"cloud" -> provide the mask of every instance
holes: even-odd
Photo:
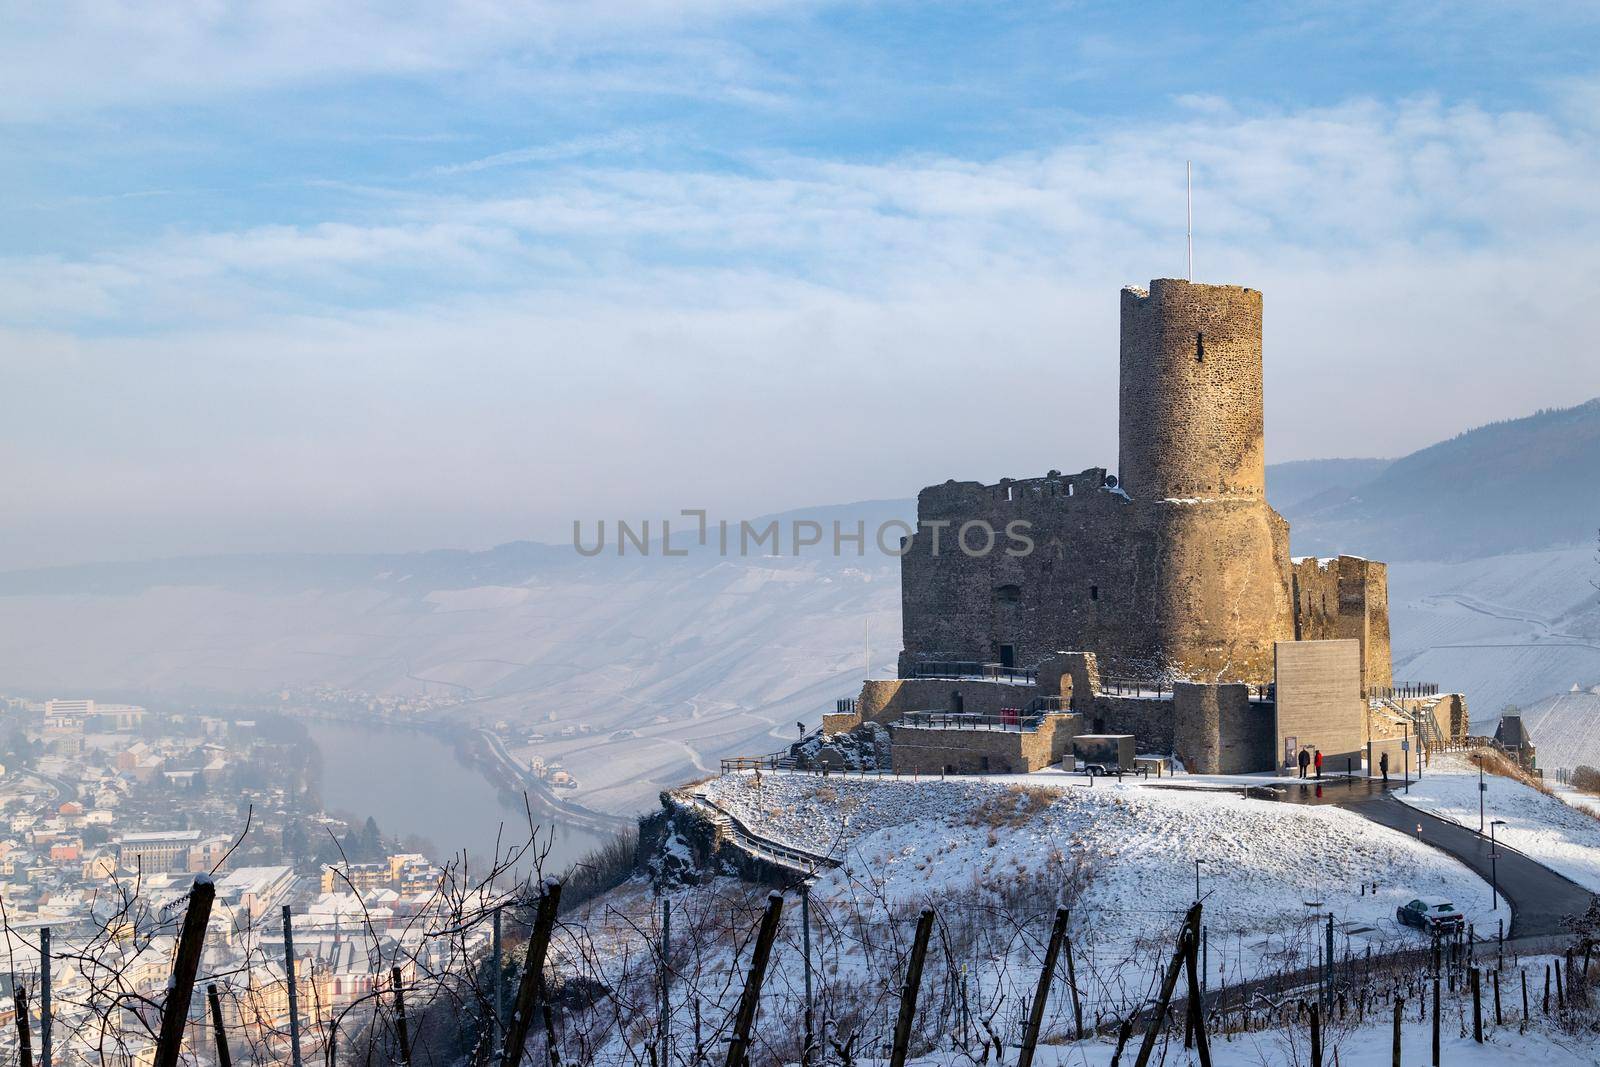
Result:
[[[1184,159],[1195,159],[1198,278],[1255,285],[1266,292],[1270,446],[1273,458],[1404,452],[1472,424],[1600,393],[1588,352],[1600,313],[1577,298],[1600,230],[1591,177],[1600,158],[1595,128],[1564,117],[1421,96],[1393,101],[1359,98],[1329,107],[1190,106],[1176,119],[1107,123],[1033,150],[986,155],[910,151],[866,159],[749,148],[716,166],[609,157],[650,132],[561,141],[467,161],[437,182],[349,188],[342,210],[318,221],[179,230],[119,247],[0,258],[0,368],[12,384],[0,492],[18,504],[0,552],[33,558],[267,547],[404,547],[563,535],[572,516],[647,516],[710,505],[737,517],[804,503],[905,494],[946,477],[994,478],[1115,463],[1116,287],[1182,270]]]
[[[134,3],[130,0],[65,0],[52,4],[4,3],[6,33],[0,36],[0,120],[35,121],[80,111],[164,102],[211,103],[216,95],[324,84],[348,79],[472,73],[511,79],[597,62],[629,43],[648,39],[658,51],[671,37],[693,40],[731,19],[812,6],[799,0],[593,0],[578,5],[554,0],[489,0],[448,4],[320,3],[302,0]],[[615,63],[614,70],[626,71],[632,64]]]
[[[636,300],[645,279],[676,301],[718,304],[737,300],[746,285],[761,300],[766,277],[891,298],[933,282],[958,285],[980,270],[1076,280],[1182,254],[1182,160],[1194,158],[1198,263],[1230,270],[1245,262],[1310,261],[1345,264],[1407,248],[1443,257],[1490,250],[1511,254],[1548,243],[1579,245],[1600,230],[1590,179],[1600,161],[1600,138],[1541,116],[1421,98],[1390,104],[1361,100],[1331,108],[1245,113],[1222,109],[1175,122],[1139,124],[1049,148],[980,160],[922,153],[863,164],[789,154],[747,154],[736,169],[662,169],[642,159],[629,167],[585,163],[587,154],[644,143],[649,135],[627,132],[509,152],[451,166],[453,172],[505,168],[508,176],[469,195],[442,191],[377,192],[343,220],[164,235],[152,243],[69,258],[60,255],[0,258],[0,320],[21,326],[164,329],[285,312],[333,316],[398,302],[443,305],[478,294],[584,293],[591,298]],[[749,280],[731,292],[719,284],[726,271]],[[511,164],[536,160],[548,165],[526,175]]]
[[[432,173],[445,176],[470,173],[502,167],[536,163],[547,163],[603,154],[635,152],[659,142],[659,138],[649,137],[639,130],[621,130],[605,135],[579,138],[548,144],[501,152],[473,160],[433,168]]]

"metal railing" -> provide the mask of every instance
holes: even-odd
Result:
[[[1098,692],[1106,695],[1166,698],[1174,694],[1174,683],[1167,680],[1144,680],[1112,677],[1100,679]],[[1275,684],[1244,683],[1248,692],[1248,699],[1256,701],[1275,701]]]
[[[857,707],[857,698],[849,697],[836,699],[836,714],[855,714]]]
[[[1151,696],[1162,697],[1171,694],[1172,688],[1169,682],[1158,680],[1147,681],[1129,678],[1101,677],[1098,692],[1110,695],[1125,696]]]
[[[792,765],[792,759],[787,751],[783,751],[759,756],[725,757],[720,760],[722,774],[738,773],[743,771],[778,770]]]
[[[1010,730],[1027,731],[1036,730],[1044,717],[1043,713],[1028,713],[1020,709],[1003,709],[997,714],[991,714],[939,711],[918,711],[905,713],[894,725],[913,728],[959,730]]]
[[[733,832],[733,837],[746,852],[765,860],[772,861],[810,873],[819,868],[835,868],[841,865],[840,860],[792,846],[755,832],[736,815],[701,792],[695,792],[691,797],[694,802],[708,809]]]
[[[912,677],[919,678],[995,680],[1026,684],[1035,684],[1037,680],[1037,669],[974,661],[921,661],[914,664]]]
[[[1438,696],[1440,691],[1437,683],[1412,682],[1382,687],[1369,687],[1366,691],[1366,698],[1370,700],[1385,700],[1418,699]]]

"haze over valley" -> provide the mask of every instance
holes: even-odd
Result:
[[[512,750],[519,759],[557,762],[576,780],[571,795],[597,810],[625,813],[648,807],[660,790],[716,771],[720,757],[777,751],[870,675],[892,676],[900,642],[899,561],[876,550],[871,532],[890,519],[914,519],[912,499],[802,509],[751,520],[753,527],[807,520],[868,530],[864,554],[833,556],[829,540],[798,555],[727,554],[694,545],[690,519],[687,557],[616,555],[614,532],[605,552],[587,559],[569,545],[510,544],[483,552],[212,557],[22,571],[0,575],[0,683],[40,697],[88,693],[160,703],[214,700],[297,704],[324,690],[346,697],[426,697],[448,722],[516,725],[521,736],[543,735]],[[1600,401],[1465,432],[1403,459],[1310,461],[1268,467],[1268,498],[1292,521],[1294,554],[1327,554],[1355,545],[1388,559],[1396,679],[1439,682],[1465,691],[1475,722],[1491,728],[1501,709],[1600,684],[1600,566],[1586,516],[1600,515]],[[1440,516],[1470,515],[1471,523],[1444,522]]]

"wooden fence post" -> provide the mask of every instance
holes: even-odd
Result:
[[[749,1045],[750,1034],[758,1007],[760,991],[770,957],[772,945],[775,939],[783,902],[781,893],[771,892],[752,955],[749,973],[735,1017],[732,1038],[729,1043],[726,1067],[742,1067]]]
[[[292,912],[290,905],[284,904],[281,909],[284,949],[284,961],[289,1017],[289,1037],[292,1063],[293,1067],[302,1067],[302,1057],[300,1037],[300,1019],[293,939]]]
[[[16,1026],[19,1044],[19,1067],[33,1067],[33,1060],[30,1029],[28,1001],[25,987],[19,984],[14,988],[14,1005]]]
[[[1481,981],[1479,968],[1473,966],[1470,970],[1470,981],[1473,1009],[1473,1021],[1474,1041],[1479,1044],[1483,1043],[1482,1007],[1481,1002]]]
[[[52,997],[51,930],[48,926],[40,928],[40,978],[39,982],[40,1004],[40,1031],[41,1067],[53,1067],[53,1014]]]
[[[1187,949],[1186,964],[1188,983],[1188,1016],[1200,1067],[1211,1067],[1208,1036],[1205,1029],[1204,1002],[1198,959],[1201,937],[1197,902],[1195,916]]]
[[[1503,1024],[1500,975],[1500,971],[1497,967],[1493,973],[1493,984],[1495,1019],[1495,1026],[1500,1028]]]
[[[1401,1067],[1402,1041],[1402,1015],[1404,1003],[1404,997],[1397,997],[1394,1004],[1393,1021],[1392,1052],[1392,1067]]]
[[[1063,950],[1065,954],[1068,984],[1074,1013],[1075,1033],[1075,1040],[1083,1041],[1084,1033],[1083,1014],[1079,990],[1076,983],[1074,959],[1070,937],[1063,940]]]
[[[926,953],[934,918],[934,909],[925,906],[920,915],[907,968],[893,1041],[891,1067],[904,1067],[907,1058]],[[1026,1067],[1028,1060],[1019,1058],[1019,1067]],[[1029,1057],[1025,1044],[1023,1056]]]
[[[502,1056],[502,1067],[516,1067],[521,1061],[533,1015],[534,1005],[542,975],[544,961],[553,933],[561,890],[561,884],[552,879],[545,883],[544,893],[540,898],[534,924],[528,944],[524,972],[520,981],[512,1016],[506,1029],[506,1039]]]
[[[1069,916],[1068,909],[1062,907],[1057,909],[1046,951],[1016,1067],[1031,1067],[1039,1037],[1049,989],[1057,963]]]
[[[215,1040],[219,1067],[232,1067],[231,1053],[226,1038],[218,990],[215,983],[208,983],[207,993]]]
[[[392,966],[391,972],[393,995],[396,1014],[396,1025],[401,1067],[409,1067],[411,1060],[411,1051],[403,991],[403,976],[399,966]]]
[[[1432,1034],[1432,1067],[1440,1067],[1440,979],[1437,973],[1433,977]]]
[[[1179,974],[1187,960],[1193,931],[1198,929],[1201,904],[1197,901],[1189,909],[1180,932],[1178,944],[1164,978],[1150,1026],[1145,1035],[1135,1062],[1135,1067],[1146,1067],[1153,1052],[1155,1043],[1162,1027]]]
[[[189,898],[161,1016],[152,1067],[177,1067],[183,1035],[192,998],[195,977],[203,950],[204,938],[215,894],[215,885],[207,874],[196,875]]]

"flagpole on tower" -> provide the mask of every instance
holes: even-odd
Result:
[[[1186,231],[1187,253],[1187,279],[1192,283],[1193,277],[1192,205],[1192,161],[1186,161]]]

